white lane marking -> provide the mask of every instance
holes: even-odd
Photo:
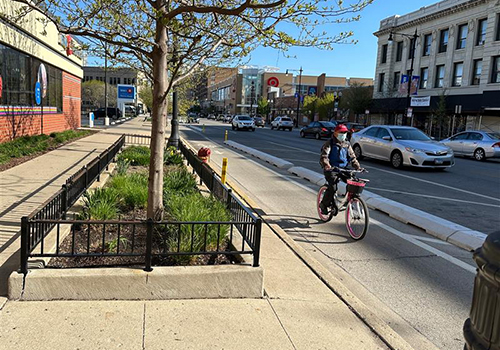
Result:
[[[416,239],[421,241],[425,241],[438,244],[446,245],[450,246],[451,244],[445,241],[440,240],[440,239],[428,237],[419,236],[413,235],[408,235],[413,237]]]
[[[391,233],[427,251],[436,255],[461,268],[474,274],[476,274],[476,269],[475,267],[460,260],[450,255],[443,252],[438,249],[421,242],[413,236],[399,231],[393,228],[374,219],[370,218],[370,222],[371,222]]]
[[[498,208],[500,208],[500,205],[489,204],[480,202],[469,201],[457,199],[442,197],[427,195],[409,192],[404,192],[402,191],[385,189],[370,187],[370,190],[379,191],[389,192],[394,193],[406,195],[410,195],[415,196],[428,198],[442,200],[458,202],[472,204],[476,205],[480,205]]]
[[[186,126],[192,129],[197,131],[202,132],[202,129],[198,127],[194,126]]]
[[[376,167],[363,164],[363,167],[370,169],[375,169],[380,171],[407,178],[422,182],[441,187],[477,196],[490,199],[496,201],[500,201],[500,199],[488,196],[457,188],[438,183],[432,181],[426,180],[411,176],[402,174],[387,170]],[[281,146],[281,147],[293,149],[301,151],[307,153],[311,153],[317,155],[319,158],[319,153],[310,151],[295,147],[279,144],[281,143],[271,142],[270,143]]]

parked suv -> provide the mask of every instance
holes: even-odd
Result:
[[[255,131],[255,124],[253,120],[250,116],[246,115],[237,115],[233,118],[232,123],[232,129],[234,130],[247,129],[254,131]]]
[[[122,118],[122,113],[120,109],[113,107],[108,107],[107,110],[107,116],[110,118],[114,119],[118,119]],[[101,118],[105,118],[105,108],[100,108],[94,111],[93,111],[95,120],[96,119]]]
[[[291,118],[287,117],[277,117],[271,124],[271,129],[272,129],[276,128],[277,130],[284,129],[282,130],[287,129],[290,131],[292,131],[293,127],[293,122]]]

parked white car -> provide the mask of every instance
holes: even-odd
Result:
[[[250,116],[246,115],[237,115],[233,118],[232,123],[232,129],[235,130],[247,129],[250,130],[255,131],[255,125],[254,121]]]
[[[291,118],[287,117],[278,117],[272,121],[271,125],[271,129],[275,129],[276,128],[278,130],[282,129],[283,130],[287,129],[290,131],[292,131],[293,127],[293,122]]]

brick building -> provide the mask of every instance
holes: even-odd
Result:
[[[21,19],[16,19],[14,15],[20,5],[9,0],[0,0],[0,143],[21,136],[43,133],[47,134],[54,132],[80,127],[81,93],[81,80],[83,76],[82,61],[75,53],[67,52],[67,38],[59,33],[52,22],[43,23],[44,16],[34,10],[26,15]],[[42,94],[41,105],[37,104],[35,94],[35,84],[40,81]],[[72,42],[73,48],[78,44],[73,38]]]

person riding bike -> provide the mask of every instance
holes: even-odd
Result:
[[[333,201],[334,196],[337,191],[337,187],[338,177],[342,178],[342,174],[338,172],[332,171],[332,168],[346,168],[350,162],[356,170],[363,170],[357,160],[353,150],[347,139],[348,128],[342,124],[338,124],[335,128],[331,138],[322,146],[320,160],[320,164],[324,171],[325,178],[329,184],[328,188],[325,192],[322,200],[320,204],[320,210],[324,215],[328,215],[328,208]]]

